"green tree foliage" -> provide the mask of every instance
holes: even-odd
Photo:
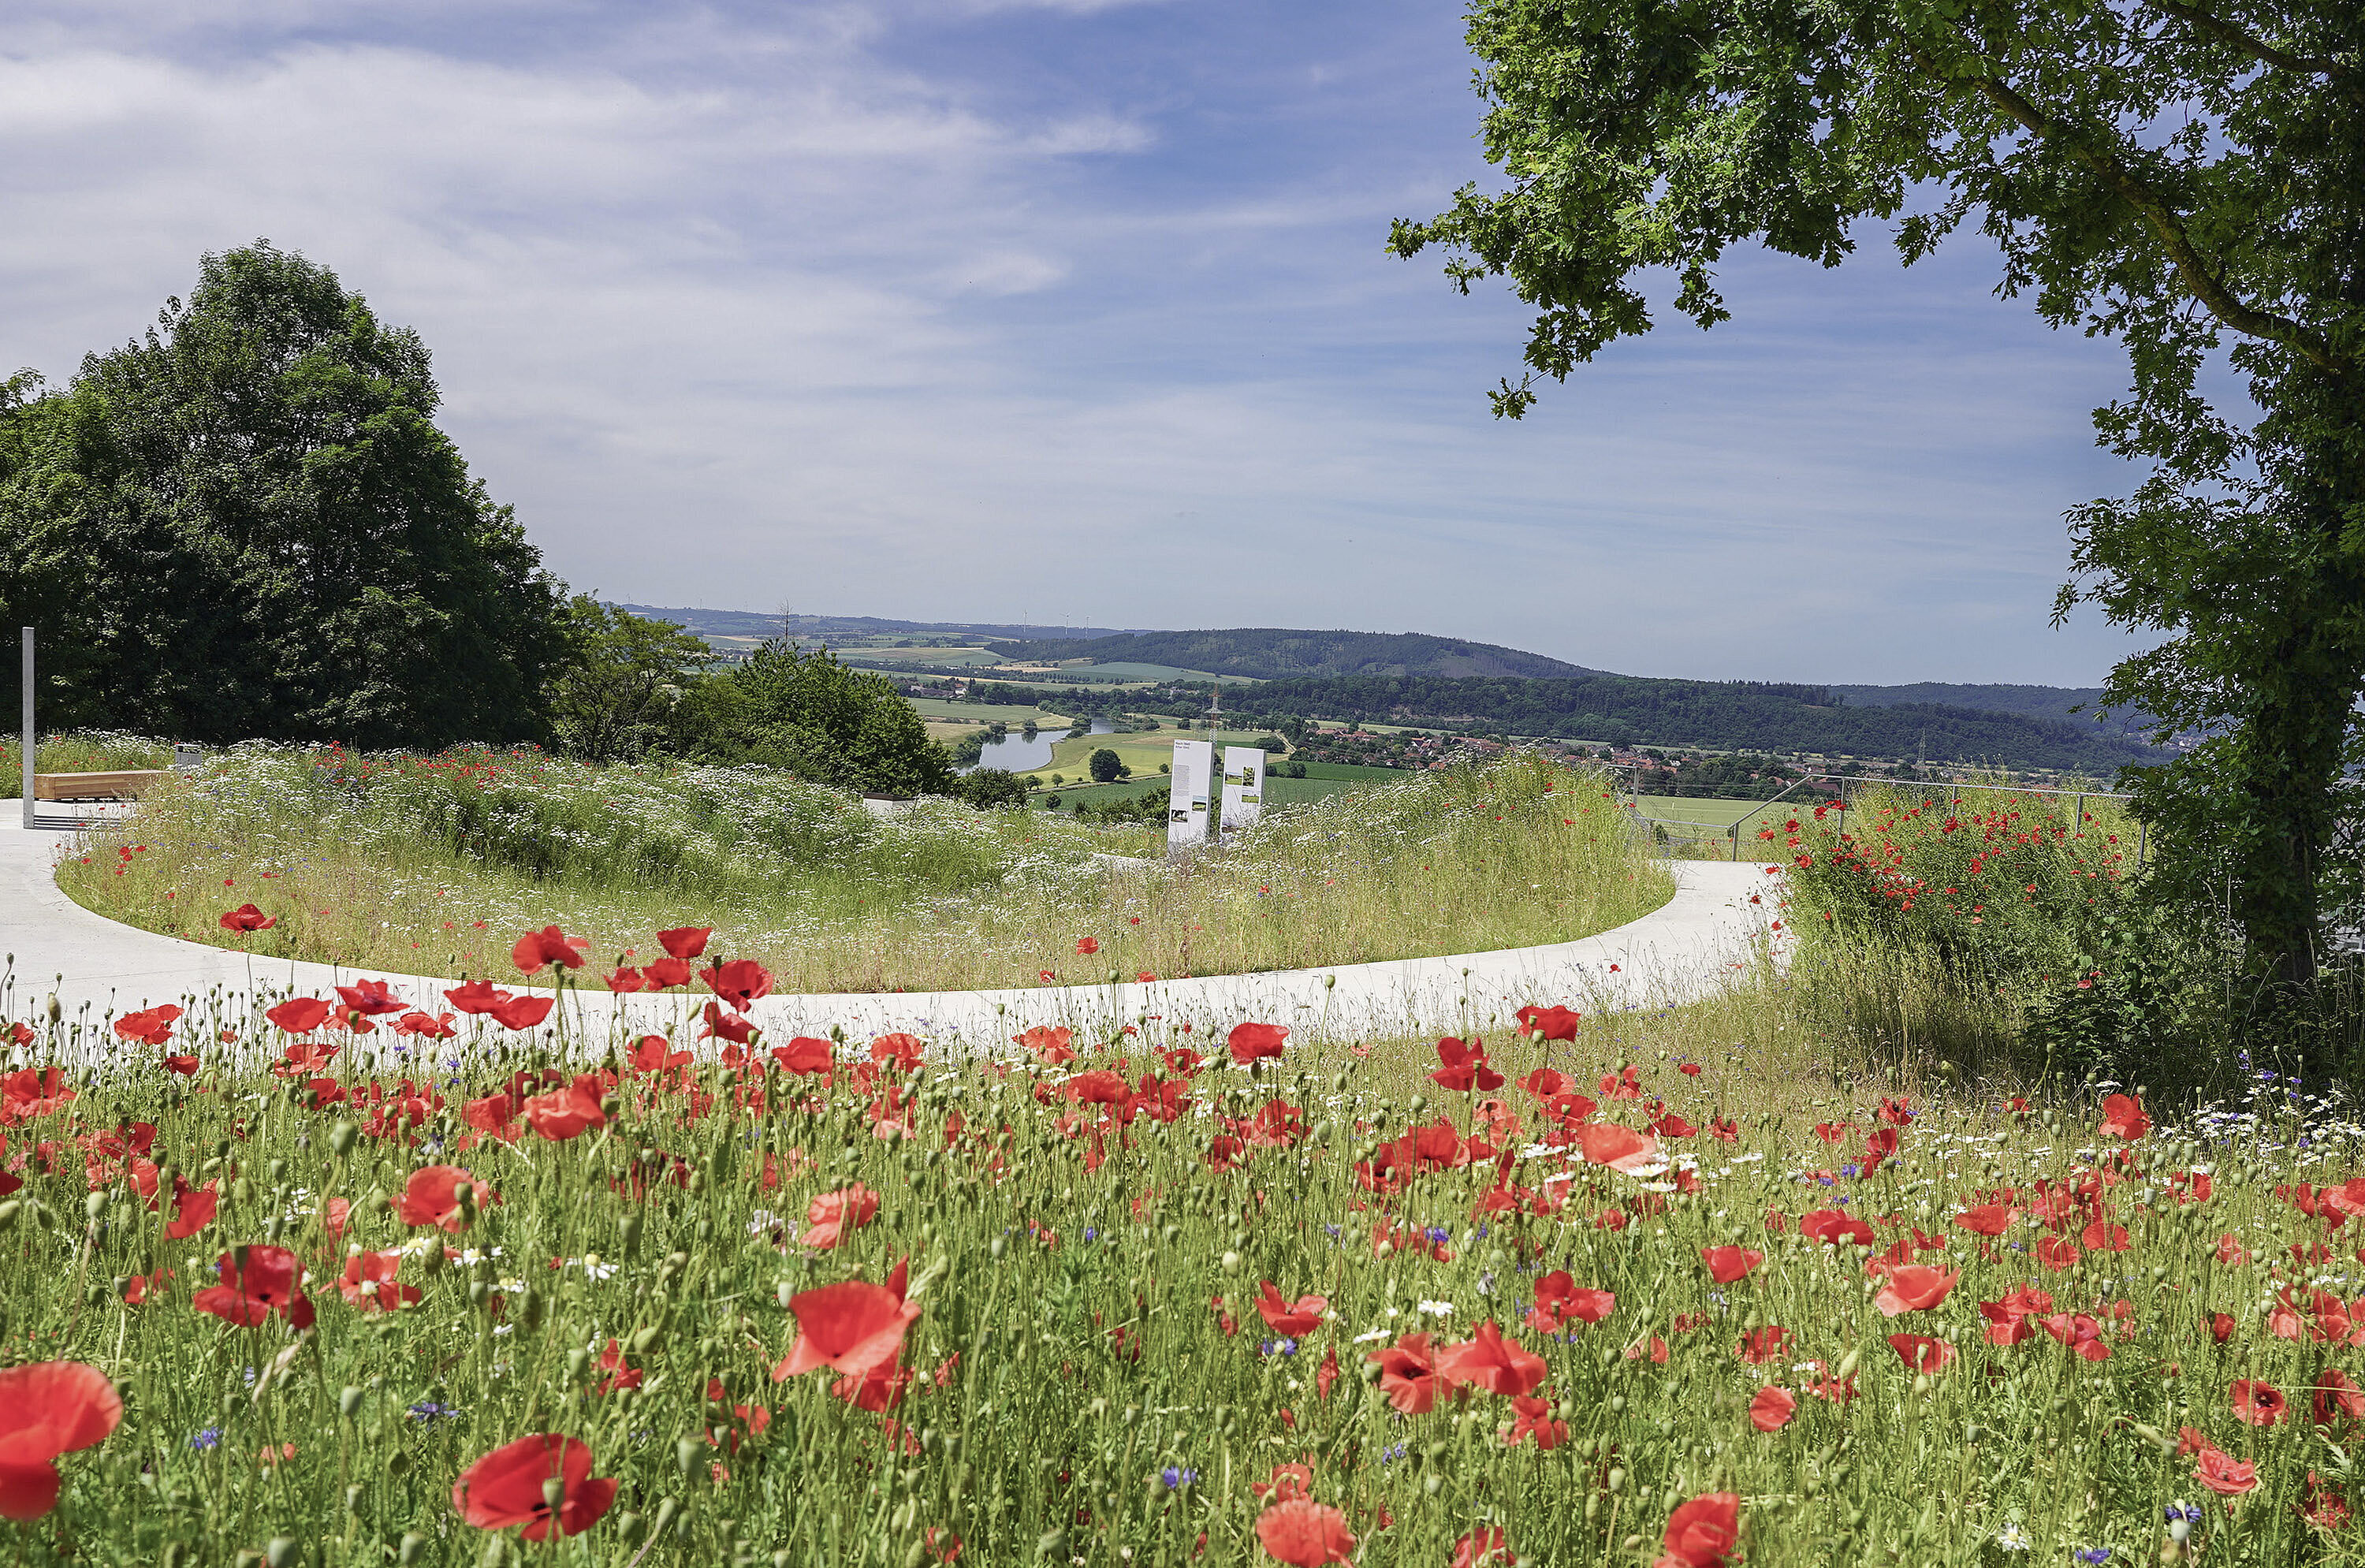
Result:
[[[560,619],[566,651],[547,691],[552,743],[566,753],[593,762],[639,758],[663,742],[672,712],[713,655],[705,643],[672,623],[647,619],[580,594],[566,601]]]
[[[1023,807],[1026,802],[1027,786],[1024,780],[1004,769],[978,767],[958,776],[950,790],[956,797],[981,810]]]
[[[419,747],[539,737],[544,671],[559,651],[558,590],[508,508],[494,505],[433,418],[440,399],[425,347],[414,331],[385,325],[326,268],[263,243],[204,258],[188,300],[170,300],[142,340],[85,360],[71,388],[50,396],[21,375],[0,400],[0,620],[36,627],[42,648],[44,723],[110,726],[213,743],[263,736]]]
[[[1713,272],[1726,246],[1746,241],[1835,266],[1864,219],[1887,219],[1908,263],[1972,222],[2002,252],[2002,293],[2031,296],[2044,319],[2123,341],[2132,362],[2131,392],[2096,415],[2102,442],[2151,470],[2135,495],[2071,512],[2075,583],[2060,606],[2090,599],[2114,622],[2169,635],[2113,673],[2108,700],[2219,734],[2190,757],[2138,773],[2141,806],[2180,846],[2191,906],[2212,880],[2225,883],[2266,994],[2304,991],[2313,978],[2326,866],[2365,679],[2365,9],[2350,0],[1475,0],[1468,36],[1480,59],[1486,154],[1510,180],[1498,193],[1465,187],[1443,217],[1395,229],[1399,254],[1444,245],[1457,286],[1504,275],[1535,311],[1522,380],[1496,393],[1497,411],[1515,416],[1534,399],[1536,375],[1560,378],[1615,340],[1650,329],[1643,278],[1672,275],[1675,308],[1705,328],[1727,317]],[[2219,355],[2247,379],[2257,417],[2245,426],[2208,405],[2200,378]]]
[[[922,718],[885,676],[847,668],[825,649],[810,652],[776,637],[741,664],[696,685],[673,710],[672,747],[682,754],[711,762],[779,767],[813,782],[897,796],[949,793],[955,779],[944,748],[927,736]]]
[[[1116,752],[1110,748],[1103,747],[1094,750],[1088,758],[1088,770],[1094,782],[1106,783],[1115,781],[1125,771],[1124,766]]]

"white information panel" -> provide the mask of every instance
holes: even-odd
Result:
[[[1205,842],[1209,830],[1210,789],[1214,764],[1212,742],[1178,739],[1173,744],[1171,770],[1169,824],[1169,846]]]
[[[1261,819],[1267,755],[1261,747],[1228,745],[1224,749],[1224,767],[1220,820],[1221,830],[1227,834],[1247,828]]]

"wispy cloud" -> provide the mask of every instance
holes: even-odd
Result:
[[[1453,632],[1635,672],[1864,678],[2092,679],[2115,644],[2097,629],[2046,633],[2043,610],[2064,562],[2060,508],[2125,480],[2090,451],[2080,416],[2117,381],[2108,347],[2051,337],[1987,294],[1986,261],[1967,251],[1902,276],[1877,257],[1836,274],[1743,255],[1728,270],[1740,319],[1707,337],[1679,325],[1605,355],[1519,426],[1490,420],[1480,390],[1515,364],[1523,321],[1513,300],[1452,296],[1430,266],[1381,254],[1388,218],[1434,209],[1478,164],[1454,18],[1428,5],[890,4],[799,6],[230,0],[168,6],[45,1],[0,46],[0,361],[69,374],[84,351],[129,338],[208,251],[263,236],[322,260],[433,347],[454,433],[570,580],[641,599],[969,619],[1169,625],[1298,623]]]

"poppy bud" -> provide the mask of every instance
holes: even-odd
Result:
[[[410,1462],[407,1453],[398,1449],[384,1460],[384,1471],[389,1478],[398,1478],[410,1468]],[[401,1561],[413,1562],[417,1561],[417,1551],[412,1551]],[[406,1538],[406,1550],[410,1538]]]
[[[348,1419],[352,1418],[364,1395],[364,1390],[358,1385],[347,1385],[341,1392],[339,1398],[339,1412],[341,1417]]]
[[[292,1538],[271,1538],[264,1550],[263,1560],[267,1568],[291,1568],[300,1562],[299,1543]]]
[[[667,1495],[660,1499],[652,1529],[652,1536],[661,1534],[675,1519],[679,1510],[679,1505],[674,1497]]]
[[[357,1513],[359,1502],[366,1493],[366,1487],[356,1484],[346,1486],[344,1496],[344,1512],[350,1515]]]
[[[430,1543],[429,1538],[415,1532],[405,1534],[400,1540],[398,1549],[398,1562],[404,1568],[409,1568],[421,1558]]]
[[[241,1207],[252,1203],[254,1189],[249,1178],[241,1175],[232,1186],[230,1195],[234,1204]]]
[[[636,1258],[643,1231],[643,1215],[638,1210],[626,1212],[620,1224],[621,1250],[626,1259]]]
[[[632,1350],[634,1354],[645,1354],[662,1339],[664,1330],[660,1326],[651,1325],[639,1329],[633,1336],[632,1342]]]
[[[358,1127],[349,1121],[339,1120],[331,1128],[329,1137],[330,1145],[333,1153],[341,1158],[348,1156],[354,1146],[359,1133]]]
[[[84,1203],[86,1220],[95,1225],[102,1218],[108,1202],[107,1194],[104,1190],[89,1193]]]
[[[1220,1265],[1226,1274],[1237,1274],[1241,1265],[1242,1260],[1238,1251],[1227,1251],[1221,1257]]]

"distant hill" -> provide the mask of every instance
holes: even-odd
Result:
[[[703,636],[769,636],[783,633],[814,642],[833,636],[880,635],[920,633],[964,634],[983,640],[1015,638],[1059,644],[1071,639],[1106,639],[1121,629],[1093,627],[1056,627],[1000,623],[938,623],[865,617],[800,615],[698,608],[677,608],[616,603],[614,607],[648,619],[674,622],[694,634]]]
[[[1900,686],[1832,685],[1829,689],[1858,706],[1881,707],[1932,703],[2058,721],[2130,737],[2143,737],[2154,728],[2149,715],[2137,711],[2119,711],[2098,716],[2096,710],[2102,697],[2102,688],[2058,688],[2028,685],[1922,682]]]
[[[1081,641],[1044,639],[992,644],[992,651],[1019,662],[1091,658],[1098,663],[1160,666],[1262,679],[1326,676],[1472,678],[1487,677],[1540,679],[1580,678],[1601,673],[1574,664],[1507,647],[1428,634],[1266,629],[1135,633]]]

